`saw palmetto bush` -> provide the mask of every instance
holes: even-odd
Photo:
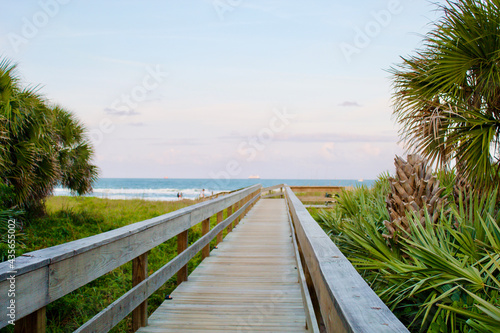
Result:
[[[435,221],[429,213],[424,213],[425,223],[421,223],[421,217],[418,212],[409,210],[409,231],[406,237],[400,237],[396,248],[383,236],[389,232],[383,222],[389,218],[385,200],[390,191],[390,177],[384,176],[378,180],[373,188],[360,188],[341,194],[333,211],[319,214],[318,221],[371,286],[405,324],[414,332],[500,332],[500,219],[495,188],[481,196],[477,195],[466,198],[460,195],[457,200],[453,200],[454,175],[441,172],[438,177],[450,199],[447,213],[439,214]]]
[[[459,166],[456,171],[479,189],[494,186],[499,182],[500,134],[500,34],[500,0],[450,0],[441,8],[444,14],[442,19],[434,24],[434,28],[424,39],[424,46],[412,56],[403,58],[403,63],[392,69],[394,88],[394,114],[401,127],[401,135],[408,146],[428,159],[450,167]]]
[[[82,124],[69,112],[59,107],[50,105],[35,89],[23,88],[16,73],[16,67],[6,60],[2,60],[0,64],[0,183],[13,188],[14,194],[7,206],[30,210],[36,210],[41,207],[42,200],[50,194],[55,186],[59,183],[77,193],[82,194],[86,193],[92,189],[92,185],[97,177],[97,167],[92,164],[93,149],[85,136],[85,130]]]
[[[432,170],[427,164],[426,160],[419,155],[413,154],[408,156],[406,161],[400,157],[396,156],[395,161],[396,173],[396,177],[389,177],[389,181],[391,186],[391,191],[388,195],[386,202],[390,217],[390,221],[383,221],[389,233],[383,236],[397,243],[398,236],[405,237],[411,232],[410,224],[414,220],[408,216],[411,213],[418,215],[418,223],[425,225],[427,219],[425,214],[430,214],[432,223],[436,222],[445,203],[445,199],[441,196],[445,188],[440,186],[436,176],[432,174]]]

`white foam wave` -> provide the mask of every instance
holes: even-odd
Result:
[[[169,201],[178,200],[177,193],[182,193],[184,199],[196,199],[200,197],[203,189],[183,189],[171,188],[149,189],[137,189],[123,188],[119,189],[115,188],[95,188],[89,196],[113,199],[140,199],[160,201]],[[53,195],[57,196],[70,196],[72,192],[67,189],[59,187],[54,189]],[[217,191],[205,190],[203,195],[207,196],[219,193],[224,191]]]

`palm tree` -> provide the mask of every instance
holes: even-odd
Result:
[[[462,0],[452,1],[448,0],[447,5],[441,7],[444,13],[443,18],[435,24],[434,29],[424,38],[424,47],[414,55],[403,59],[403,63],[390,70],[393,75],[394,93],[394,114],[401,127],[402,139],[407,142],[408,147],[445,167],[456,167],[459,174],[478,187],[497,183],[499,179],[500,135],[500,0]]]
[[[93,149],[85,135],[85,127],[69,112],[58,106],[52,109],[56,120],[55,127],[57,138],[58,161],[61,171],[59,182],[65,187],[70,189],[76,193],[81,195],[87,193],[92,190],[92,186],[97,178],[98,173],[98,169],[95,165],[91,164],[93,153]]]
[[[92,185],[97,177],[97,169],[91,162],[93,151],[84,134],[85,130],[79,121],[67,111],[59,107],[51,107],[44,98],[33,89],[20,88],[19,80],[15,73],[15,65],[11,65],[10,61],[4,60],[0,63],[0,116],[1,124],[0,129],[4,130],[0,138],[0,178],[1,182],[14,188],[14,198],[11,204],[27,210],[38,210],[42,205],[42,200],[52,193],[55,186],[59,183],[79,194],[84,194],[92,189]]]

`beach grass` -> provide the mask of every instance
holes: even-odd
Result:
[[[158,216],[197,203],[191,200],[169,201],[123,200],[104,199],[91,197],[49,197],[46,203],[47,215],[29,221],[25,221],[23,245],[18,249],[17,255],[87,237],[121,227],[129,224]],[[72,332],[125,293],[132,288],[132,264],[129,262],[63,297],[53,302],[47,306],[47,332]],[[177,255],[177,243],[175,237],[149,251],[148,260],[148,273],[151,274]],[[152,313],[175,288],[177,282],[175,275],[148,299],[148,316]],[[111,332],[128,332],[131,327],[130,314],[126,319],[122,320]],[[201,237],[201,225],[199,224],[189,230],[189,245]],[[189,262],[189,273],[202,261],[200,252]],[[4,327],[0,332],[13,332],[13,326]],[[211,219],[211,227],[215,226],[216,219],[214,215]],[[215,239],[211,244],[211,250],[215,245]]]

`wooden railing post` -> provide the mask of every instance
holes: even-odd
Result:
[[[229,206],[227,209],[227,215],[228,217],[233,214],[233,206]],[[232,231],[233,225],[233,223],[230,223],[227,228],[228,233]]]
[[[141,282],[147,278],[148,272],[148,252],[147,252],[135,258],[132,262],[132,283],[133,287],[137,285]],[[132,331],[135,332],[141,327],[147,326],[147,300],[146,300],[133,310],[132,315]]]
[[[178,255],[188,248],[188,230],[187,230],[183,232],[182,232],[177,235],[177,251]],[[177,273],[177,285],[179,285],[183,282],[188,280],[188,264],[187,264],[181,268]]]
[[[46,307],[43,307],[38,310],[20,319],[15,322],[14,331],[16,333],[46,333]]]
[[[251,194],[245,198],[244,203],[245,204],[249,202],[251,198]],[[246,216],[250,209],[250,206],[249,206],[245,209],[244,214],[244,216]]]
[[[203,221],[202,222],[202,236],[206,235],[210,230],[210,218],[207,219]],[[202,260],[203,260],[209,256],[210,252],[210,244],[207,244],[202,250]]]
[[[237,217],[233,223],[233,229],[238,224],[241,217],[241,215]],[[241,208],[241,201],[237,201],[239,202],[235,203],[234,208],[235,206],[235,211],[236,211]]]
[[[247,198],[246,203],[248,203],[252,198],[252,192]],[[251,206],[249,205],[246,210],[246,214],[248,214],[249,210],[250,212]]]
[[[217,224],[221,223],[223,220],[223,210],[217,213]],[[218,233],[216,238],[217,238],[216,242],[217,246],[221,241],[222,243],[223,235],[223,231],[222,231]]]

